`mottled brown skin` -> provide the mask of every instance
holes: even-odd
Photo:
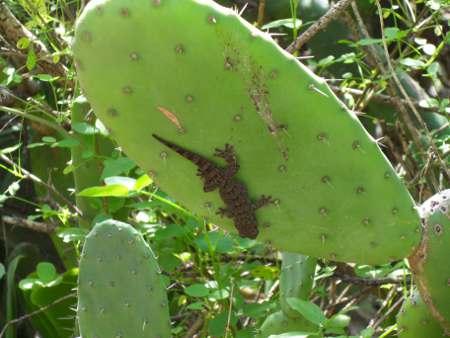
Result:
[[[258,226],[255,211],[260,208],[274,202],[270,196],[262,195],[260,199],[256,202],[252,201],[244,184],[235,177],[240,167],[237,161],[233,146],[226,144],[224,149],[216,149],[214,156],[222,158],[226,161],[227,165],[225,168],[219,167],[212,161],[200,155],[181,147],[154,134],[152,136],[160,142],[195,164],[198,168],[197,175],[203,179],[205,192],[211,192],[218,189],[226,208],[219,208],[216,214],[233,219],[235,226],[238,231],[240,236],[255,239],[258,234]]]

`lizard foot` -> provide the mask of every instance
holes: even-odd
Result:
[[[235,155],[234,147],[233,146],[229,144],[225,144],[225,148],[223,149],[216,148],[215,151],[214,156],[223,158],[224,159],[227,161],[234,161]]]
[[[275,202],[275,200],[270,196],[262,195],[260,199],[256,202],[253,205],[254,210],[255,210],[270,204],[274,204]]]
[[[221,216],[222,217],[226,217],[231,218],[232,216],[232,212],[231,214],[230,210],[223,208],[219,208],[217,212],[216,213],[216,214]]]

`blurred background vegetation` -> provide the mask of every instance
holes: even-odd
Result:
[[[77,335],[75,319],[77,267],[81,245],[86,234],[96,222],[112,217],[132,224],[143,233],[157,255],[167,286],[174,337],[210,336],[251,337],[267,316],[278,308],[280,254],[266,245],[223,232],[183,208],[182,204],[166,195],[117,147],[80,92],[70,48],[76,18],[88,1],[80,0],[0,0],[0,330],[7,322],[11,324],[3,333],[5,337],[73,337]],[[233,8],[245,18],[263,30],[270,32],[279,45],[291,51],[317,74],[325,78],[336,93],[358,116],[370,134],[377,140],[418,204],[449,185],[448,173],[450,93],[450,3],[445,0],[413,0],[355,1],[342,13],[298,49],[290,47],[294,40],[330,8],[329,0],[220,0],[221,4]],[[334,332],[335,336],[396,336],[395,317],[403,300],[410,292],[412,283],[406,260],[382,266],[362,266],[319,260],[311,299],[329,317],[338,315],[340,332]],[[84,210],[83,217],[79,216],[79,208]]]

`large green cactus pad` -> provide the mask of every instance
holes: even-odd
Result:
[[[450,190],[446,190],[435,195],[426,201],[420,208],[420,212],[423,220],[424,228],[424,236],[420,248],[410,259],[411,267],[415,275],[420,293],[424,301],[428,306],[433,316],[439,321],[446,331],[450,336],[450,265],[449,261],[450,255]]]
[[[235,13],[208,0],[94,0],[89,3],[78,22],[75,37],[74,54],[82,86],[95,111],[130,158],[154,177],[157,183],[168,193],[194,211],[229,230],[233,229],[233,221],[216,216],[216,210],[223,205],[217,192],[204,193],[201,180],[195,175],[197,167],[151,138],[154,133],[211,159],[214,148],[230,143],[235,147],[241,166],[238,176],[246,185],[252,200],[264,194],[273,196],[280,203],[256,211],[260,233],[257,240],[269,242],[281,250],[336,260],[375,264],[406,257],[418,245],[420,237],[420,224],[412,199],[373,139],[364,130],[355,115],[347,110],[331,91],[323,79],[318,78],[292,56],[284,52],[266,35],[245,22]]]
[[[170,337],[170,324],[166,291],[162,281],[155,257],[139,232],[127,224],[111,220],[96,225],[87,237],[80,262],[78,293],[79,298],[78,311],[80,331],[83,338],[109,337],[126,338],[165,338]]]
[[[445,338],[444,331],[436,320],[431,314],[427,306],[421,298],[419,292],[414,292],[413,296],[405,302],[397,318],[398,330],[398,337],[401,338]]]

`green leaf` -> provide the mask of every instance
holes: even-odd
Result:
[[[189,304],[187,307],[187,309],[192,310],[203,310],[204,308],[204,303],[200,302],[196,302]]]
[[[17,304],[16,303],[17,299],[16,288],[16,281],[15,283],[16,274],[19,263],[25,256],[21,255],[18,255],[9,263],[7,268],[6,285],[6,321],[10,321],[17,317],[16,308]],[[7,329],[5,337],[8,338],[16,338],[16,330],[14,326],[11,326]]]
[[[72,124],[72,129],[78,133],[80,134],[87,135],[93,135],[99,132],[98,131],[94,126],[93,126],[85,122],[80,122]]]
[[[289,332],[285,333],[277,335],[270,335],[269,338],[307,338],[313,335],[315,335],[318,333],[308,332]]]
[[[289,19],[282,19],[271,22],[263,26],[262,29],[269,29],[273,28],[286,27],[292,29],[294,29],[294,23],[295,25],[295,29],[301,27],[302,23],[302,20],[298,19],[295,19],[295,20],[295,24],[292,18],[287,18]]]
[[[382,42],[382,39],[362,39],[358,41],[358,44],[361,46],[366,46],[376,44],[378,44]]]
[[[139,191],[153,183],[153,180],[147,175],[141,175],[136,181],[134,186],[134,190]]]
[[[59,78],[57,77],[52,77],[51,75],[47,74],[36,74],[38,75],[34,75],[33,78],[37,78],[39,80],[43,82],[50,82],[55,80]]]
[[[5,268],[3,264],[1,262],[0,265],[0,280],[2,279],[5,274]]]
[[[259,265],[255,267],[250,271],[253,277],[258,278],[265,280],[270,280],[275,279],[278,273],[278,268],[269,266]]]
[[[35,68],[36,64],[37,57],[36,56],[35,52],[33,48],[31,48],[28,53],[27,57],[26,64],[27,69],[31,71],[32,70]]]
[[[57,231],[57,236],[62,239],[65,243],[81,241],[84,240],[87,235],[89,231],[87,229],[75,227],[72,227],[68,228],[59,228]]]
[[[224,299],[228,299],[229,297],[229,291],[225,289],[219,289],[221,290],[216,290],[212,292],[208,298],[213,301],[223,300]]]
[[[343,328],[347,327],[350,323],[351,319],[348,315],[342,314],[336,314],[326,321],[324,325],[327,328]]]
[[[20,148],[21,144],[22,143],[19,143],[13,146],[8,147],[1,149],[0,150],[0,154],[8,154],[13,152]]]
[[[374,328],[367,328],[363,330],[362,330],[360,334],[363,338],[371,338],[375,332]]]
[[[78,140],[71,138],[67,138],[53,144],[52,147],[67,148],[72,148],[76,147],[80,145],[80,143]]]
[[[108,185],[121,185],[127,188],[128,191],[133,190],[136,183],[136,180],[132,178],[123,176],[114,176],[112,177],[108,177],[104,180],[107,186]]]
[[[104,161],[104,168],[103,172],[101,176],[102,179],[107,178],[105,177],[117,176],[123,173],[127,173],[132,169],[136,166],[135,165],[133,161],[126,157],[120,157],[116,159],[109,159]]]
[[[46,143],[55,143],[57,141],[56,138],[49,136],[43,136],[41,140]]]
[[[28,48],[30,44],[30,40],[26,37],[22,37],[17,41],[16,46],[19,49],[26,49]]]
[[[19,283],[19,288],[22,290],[31,290],[33,287],[39,280],[35,278],[24,278],[26,279],[22,279]]]
[[[185,288],[184,292],[189,296],[194,297],[204,297],[208,295],[209,295],[209,289],[207,288],[202,284],[194,284],[190,286],[186,288]]]
[[[316,305],[307,301],[295,298],[288,298],[287,301],[291,308],[295,310],[308,320],[316,325],[320,325],[324,324],[327,319],[320,308]]]
[[[416,59],[410,58],[405,58],[400,60],[400,63],[406,66],[416,69],[418,69],[424,66],[424,62],[421,61]]]
[[[78,193],[78,196],[87,197],[120,197],[127,196],[129,191],[127,188],[122,185],[116,184],[112,184],[114,185],[99,186],[91,187],[85,189]]]
[[[47,284],[55,280],[58,276],[56,270],[56,269],[52,263],[46,262],[40,262],[37,266],[36,270],[38,278],[45,284]]]

